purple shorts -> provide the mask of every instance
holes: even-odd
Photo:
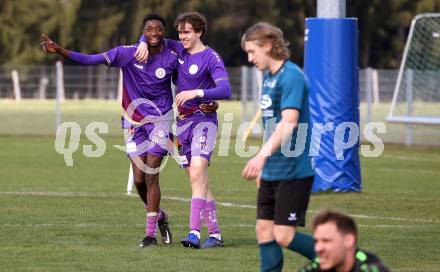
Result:
[[[162,121],[154,123],[149,123],[142,125],[135,125],[123,120],[124,135],[127,152],[128,157],[132,158],[137,156],[144,157],[150,154],[162,158],[168,154],[167,148],[170,144],[172,140],[171,130],[172,120]]]
[[[191,162],[191,158],[195,156],[199,156],[207,159],[209,163],[216,141],[218,127],[217,114],[209,114],[195,113],[183,120],[177,118],[177,127],[176,132],[177,136],[178,146],[180,165],[185,168],[189,166]]]

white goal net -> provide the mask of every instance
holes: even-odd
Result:
[[[413,19],[410,30],[401,64],[392,102],[387,121],[409,124],[424,124],[433,125],[440,124],[440,14],[428,13],[430,14],[420,14]]]

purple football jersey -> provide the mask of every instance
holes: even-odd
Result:
[[[148,116],[152,117],[164,115],[172,108],[173,99],[171,88],[171,79],[176,76],[177,66],[177,53],[166,46],[163,47],[162,51],[155,55],[149,56],[147,63],[138,62],[134,57],[138,44],[126,46],[118,46],[104,53],[103,54],[109,66],[122,68],[123,78],[123,98],[122,105],[126,113],[128,107],[132,101],[143,101],[136,108],[132,116],[130,116],[132,120],[139,122]]]
[[[180,42],[172,40],[166,40],[169,47],[178,54],[178,76],[176,93],[187,90],[202,89],[208,89],[215,88],[219,81],[228,80],[228,74],[223,61],[216,51],[209,47],[200,52],[192,54],[188,53]],[[197,106],[203,103],[210,103],[213,99],[201,98],[197,98],[184,103],[183,108],[189,108]]]

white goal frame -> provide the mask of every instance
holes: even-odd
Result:
[[[440,13],[423,13],[425,14],[420,14],[413,18],[410,29],[409,35],[406,43],[402,60],[400,67],[398,76],[394,91],[393,98],[391,105],[386,121],[394,123],[401,123],[409,125],[415,125],[419,124],[424,125],[440,125],[440,117],[428,117],[430,116],[424,117],[420,116],[402,115],[397,116],[393,115],[396,106],[398,95],[402,82],[403,75],[405,67],[407,60],[408,51],[409,51],[414,33],[415,26],[417,21],[423,18],[432,17],[440,17]],[[412,88],[407,88],[407,94],[410,98],[409,100],[407,97],[407,112],[411,113],[412,109]]]

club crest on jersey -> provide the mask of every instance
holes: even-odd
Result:
[[[261,109],[265,110],[265,109],[269,108],[272,104],[272,101],[269,95],[265,94],[261,96],[260,101],[260,105]]]
[[[155,74],[157,78],[163,78],[166,74],[164,69],[162,68],[158,68],[157,70],[156,68]]]
[[[189,73],[193,75],[197,73],[198,71],[198,66],[196,64],[192,64],[194,65],[191,65],[189,69]]]

